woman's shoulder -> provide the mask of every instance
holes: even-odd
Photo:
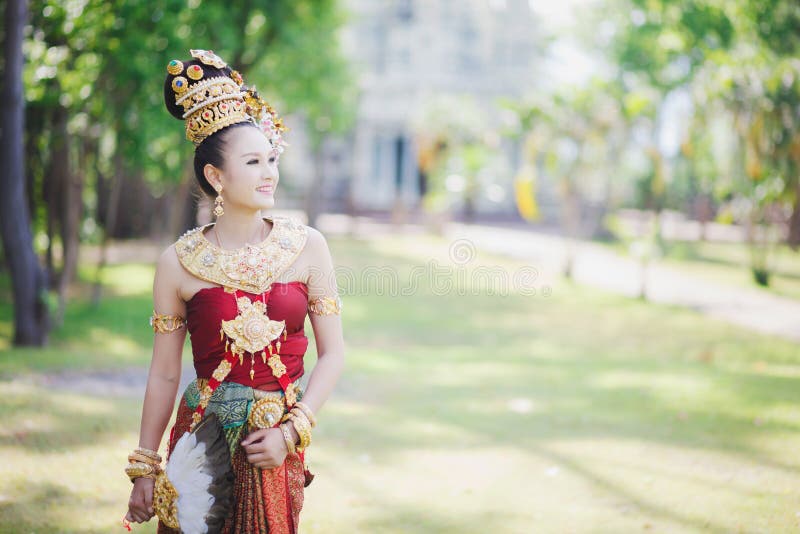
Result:
[[[163,275],[171,277],[180,275],[183,269],[176,248],[178,243],[177,241],[165,248],[160,255],[156,265],[156,276]]]
[[[303,225],[307,236],[306,247],[308,247],[310,252],[320,252],[327,249],[327,242],[326,238],[322,232],[316,228],[308,225]]]

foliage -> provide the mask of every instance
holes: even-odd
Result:
[[[343,131],[352,116],[353,87],[338,45],[337,30],[345,22],[336,0],[310,0],[291,2],[272,0],[251,1],[241,9],[232,9],[227,2],[192,0],[188,2],[169,0],[157,4],[95,0],[60,2],[48,0],[32,2],[25,77],[27,102],[36,118],[28,123],[32,147],[29,164],[40,191],[47,178],[45,162],[49,160],[54,117],[60,110],[68,115],[71,150],[85,142],[91,164],[84,168],[72,167],[71,172],[88,183],[92,192],[96,180],[121,172],[124,180],[134,180],[139,173],[156,198],[187,178],[186,163],[191,157],[191,145],[184,140],[182,126],[164,110],[162,88],[166,63],[173,58],[187,58],[189,48],[212,48],[242,73],[285,115],[296,113],[309,119],[314,131]],[[115,168],[113,158],[121,159]],[[39,230],[45,226],[39,218]]]

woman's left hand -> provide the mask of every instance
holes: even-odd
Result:
[[[287,447],[282,432],[279,428],[267,428],[265,429],[260,429],[250,433],[241,443],[247,455],[248,462],[254,466],[266,469],[272,469],[281,465],[284,461],[288,453]]]

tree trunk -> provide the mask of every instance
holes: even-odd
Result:
[[[788,237],[787,242],[792,249],[796,251],[800,246],[800,183],[799,181],[795,188],[795,196],[793,208],[789,221]]]
[[[57,173],[56,181],[61,184],[62,195],[61,199],[63,216],[60,221],[60,235],[63,249],[62,268],[59,278],[58,293],[59,304],[57,318],[59,325],[64,315],[67,298],[67,292],[76,275],[78,258],[80,224],[82,212],[82,192],[83,182],[82,175],[72,172],[70,157],[71,144],[67,127],[68,114],[66,109],[60,106],[56,114],[54,148],[52,156],[54,164],[53,170]]]
[[[33,249],[28,206],[25,193],[26,186],[23,161],[24,109],[22,72],[24,59],[22,50],[23,32],[27,17],[27,3],[23,0],[6,0],[3,87],[0,103],[2,111],[2,138],[0,142],[0,158],[5,165],[0,184],[0,231],[2,235],[4,251],[11,275],[15,312],[14,345],[42,345],[46,343],[47,323],[46,308],[41,298],[45,287],[44,276]]]
[[[102,296],[102,274],[107,262],[108,247],[110,240],[110,236],[114,235],[121,192],[122,172],[122,156],[118,149],[114,157],[114,168],[113,175],[110,180],[109,190],[106,205],[102,205],[99,198],[101,188],[97,186],[98,200],[98,220],[102,212],[102,218],[104,222],[104,226],[103,235],[100,247],[98,263],[95,275],[95,281],[92,294],[92,301],[95,306],[99,304]],[[101,177],[98,173],[98,185],[101,181]]]

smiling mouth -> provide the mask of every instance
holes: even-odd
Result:
[[[273,187],[269,186],[265,186],[257,188],[257,191],[262,192],[271,192],[273,191]]]

